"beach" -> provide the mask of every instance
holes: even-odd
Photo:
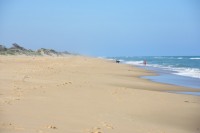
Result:
[[[64,57],[36,56],[0,56],[0,128],[0,132],[5,133],[84,133],[200,133],[200,97],[198,96],[170,93],[171,91],[183,92],[187,91],[192,92],[198,92],[200,90],[172,85],[153,82],[139,77],[144,76],[155,75],[155,73],[125,64],[118,64],[113,61],[102,59],[80,56],[69,56]]]

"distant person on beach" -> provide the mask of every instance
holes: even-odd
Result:
[[[143,64],[146,66],[147,63],[145,59],[143,62]]]
[[[118,60],[116,60],[116,63],[120,63],[120,61]]]

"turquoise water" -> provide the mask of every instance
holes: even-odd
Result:
[[[158,82],[176,85],[181,86],[189,87],[193,88],[200,89],[200,56],[138,56],[136,57],[109,57],[109,59],[120,60],[122,64],[123,63],[132,65],[144,68],[145,69],[153,71],[159,74],[157,75],[159,76],[146,76],[142,77],[153,81]],[[188,92],[189,93],[188,94],[196,95],[194,94],[199,95],[199,93],[192,93]],[[145,66],[143,63],[144,59],[147,63]],[[188,93],[187,92],[183,92],[182,94]]]

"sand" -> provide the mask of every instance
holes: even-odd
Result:
[[[153,75],[155,74],[138,68],[123,64],[117,64],[111,61],[100,59],[78,56],[56,57],[36,57],[14,56],[0,56],[0,132],[3,133],[89,133],[200,133],[200,97],[196,96],[170,93],[166,92],[171,90],[180,91],[197,91],[193,89],[157,83],[142,79],[138,76],[147,75]]]

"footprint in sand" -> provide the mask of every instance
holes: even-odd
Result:
[[[11,100],[6,100],[5,99],[4,104],[8,104],[11,105]]]
[[[51,69],[55,69],[52,67],[48,67],[48,69],[53,70]]]
[[[12,129],[16,131],[22,131],[26,129],[24,128],[12,123],[1,123],[0,126],[2,129]]]
[[[20,87],[16,87],[13,92],[12,95],[13,99],[11,100],[21,100],[21,98],[23,94],[23,92],[21,88]]]
[[[103,122],[102,125],[108,129],[114,129],[112,125],[105,122]]]
[[[100,127],[95,127],[86,131],[88,132],[86,133],[104,133],[102,132]]]
[[[115,89],[111,94],[112,95],[116,98],[118,99],[116,100],[121,100],[121,96],[120,93],[121,93],[119,89]]]
[[[25,75],[24,76],[22,79],[23,83],[26,79],[31,78],[29,76]]]
[[[58,129],[56,126],[52,125],[48,125],[44,126],[38,129],[37,132],[40,133],[46,133],[50,131],[48,130],[54,130]]]
[[[4,97],[1,101],[2,105],[3,104],[11,105],[14,101],[18,101],[22,99],[23,91],[22,92],[20,88],[15,88],[17,89],[14,89],[10,96]]]
[[[50,129],[57,129],[57,127],[52,125],[48,125],[47,128]]]
[[[106,122],[102,122],[100,125],[102,126],[92,128],[88,130],[87,131],[86,129],[87,133],[103,133],[103,128],[104,130],[107,129],[114,129],[114,127],[110,124]]]
[[[58,84],[57,87],[62,86],[69,85],[67,84],[72,84],[72,82],[70,80],[69,82],[65,82],[61,84]]]

